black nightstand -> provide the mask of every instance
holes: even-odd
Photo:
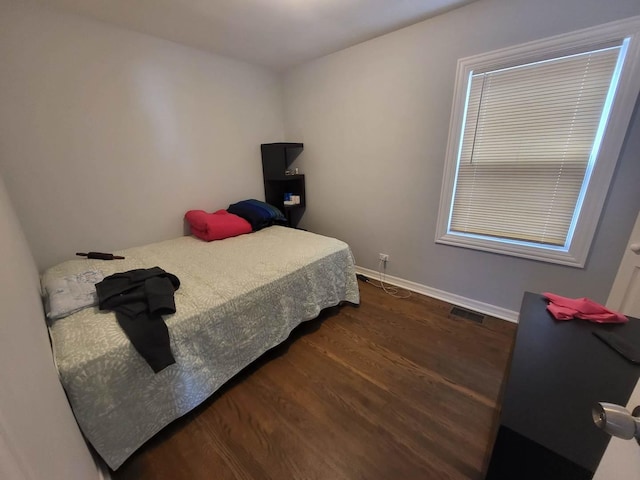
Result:
[[[303,143],[296,143],[280,142],[280,143],[261,144],[263,175],[266,202],[280,209],[285,215],[290,226],[296,227],[300,220],[306,207],[305,178],[304,174],[288,175],[284,174],[290,167],[292,163],[303,150]],[[284,198],[287,193],[300,197],[300,203],[295,205],[284,205]]]

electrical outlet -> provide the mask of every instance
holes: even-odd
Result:
[[[384,253],[379,253],[379,260],[386,263],[387,262],[389,261],[389,255]]]

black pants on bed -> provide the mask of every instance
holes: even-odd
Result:
[[[119,324],[136,349],[156,373],[176,362],[171,352],[169,332],[161,315],[176,313],[174,293],[179,287],[180,283],[177,277],[157,267],[147,269],[138,269],[112,275],[96,285],[100,310],[114,310]]]

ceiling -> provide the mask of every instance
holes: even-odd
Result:
[[[474,0],[38,0],[41,4],[118,25],[130,29],[227,56],[281,70],[342,49],[423,20],[468,3]]]

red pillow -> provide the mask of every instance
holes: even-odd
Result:
[[[190,210],[185,215],[186,220],[189,222],[192,234],[201,239],[207,241],[218,240],[243,234],[252,232],[251,225],[245,220],[237,215],[231,214],[225,210],[219,210],[211,214],[201,210]]]

